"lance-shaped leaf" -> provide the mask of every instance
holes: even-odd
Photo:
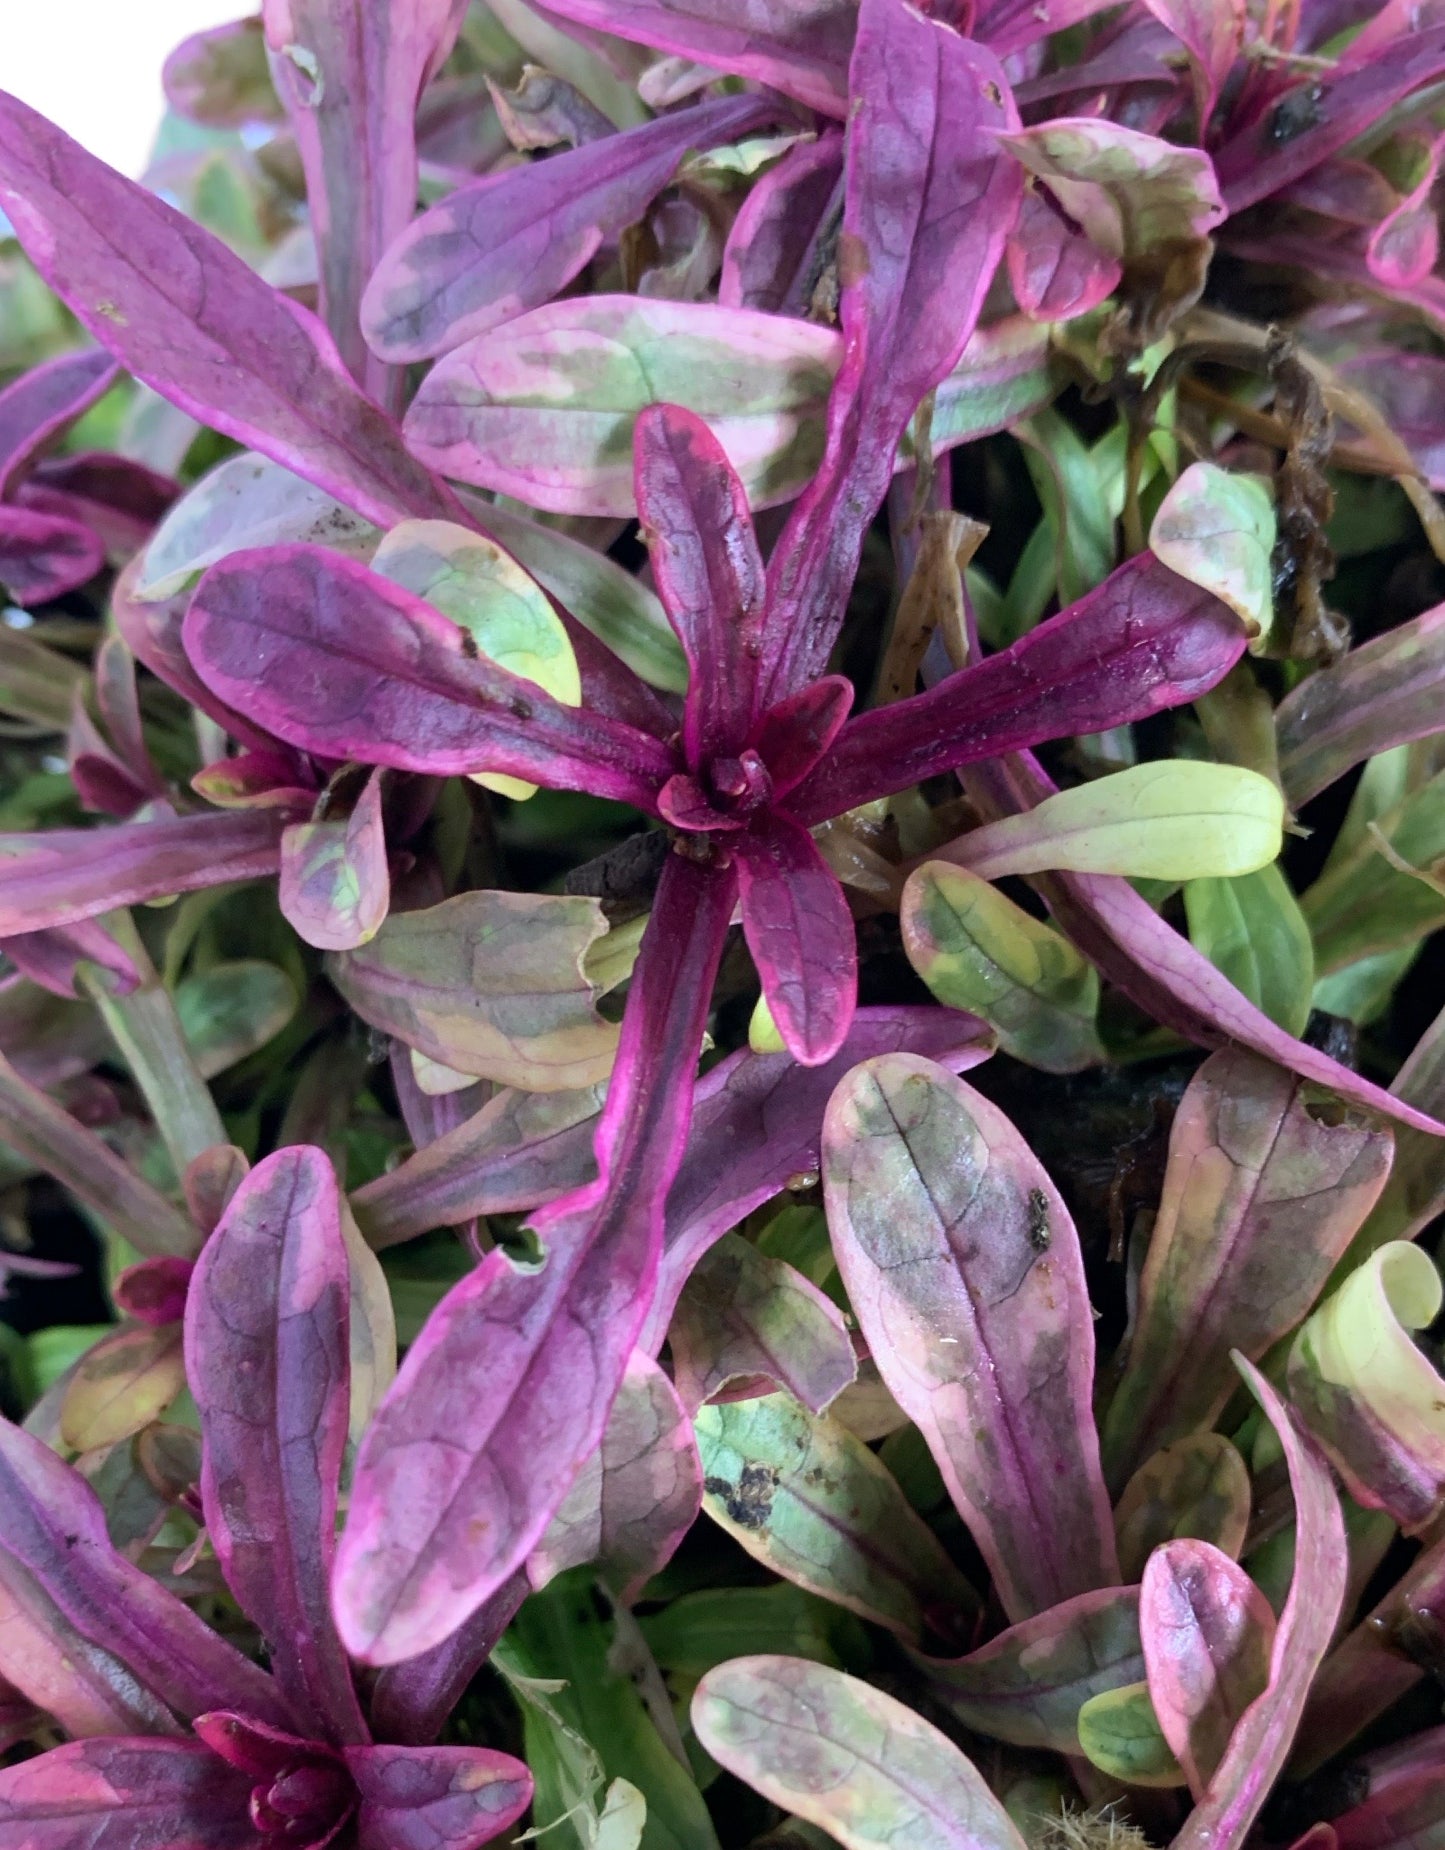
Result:
[[[1139,1288],[1139,1303],[1125,1370],[1104,1424],[1104,1445],[1111,1481],[1119,1482],[1157,1446],[1211,1424],[1236,1387],[1231,1350],[1257,1359],[1305,1315],[1384,1183],[1393,1147],[1389,1131],[1361,1113],[1315,1106],[1303,1084],[1287,1072],[1241,1050],[1214,1054],[1195,1075],[1175,1116],[1162,1198]]]
[[[1019,1747],[1048,1749],[1071,1754],[1079,1752],[1078,1717],[1082,1704],[1105,1691],[1135,1682],[1144,1675],[1137,1586],[1085,1593],[1013,1626],[967,1656],[953,1660],[916,1658],[928,1679],[930,1691],[965,1726]]]
[[[1243,620],[1253,639],[1268,637],[1273,618],[1273,581],[1271,560],[1276,538],[1276,519],[1272,499],[1260,478],[1230,472],[1208,463],[1195,463],[1185,470],[1166,494],[1150,527],[1149,544],[1156,557],[1171,569],[1221,598]]]
[[[756,1399],[701,1407],[693,1421],[703,1470],[704,1509],[751,1554],[781,1576],[917,1642],[927,1628],[947,1637],[977,1610],[977,1599],[876,1455],[837,1420],[812,1414],[785,1392]]]
[[[1445,1204],[1445,1177],[1441,1173],[1434,1141],[1410,1129],[1397,1132],[1395,1159],[1383,1191],[1352,1246],[1349,1257],[1360,1260],[1388,1240],[1413,1240]],[[1424,1032],[1394,1080],[1391,1091],[1426,1110],[1445,1111],[1445,1014],[1440,1015]]]
[[[310,221],[316,242],[321,302],[345,364],[381,399],[386,390],[386,372],[368,353],[358,320],[363,292],[382,254],[413,218],[417,193],[416,113],[422,90],[450,53],[465,12],[465,0],[367,0],[339,8],[321,0],[265,0],[263,15],[273,77],[288,114],[305,175]]]
[[[596,1014],[597,985],[586,973],[587,952],[607,930],[600,903],[594,899],[487,891],[463,894],[438,906],[392,916],[368,945],[334,956],[330,965],[333,981],[362,1018],[453,1070],[536,1091],[571,1090],[599,1082],[611,1070],[619,1029]]]
[[[905,1842],[919,1850],[1023,1850],[1023,1839],[980,1774],[948,1738],[891,1696],[829,1667],[793,1657],[740,1657],[707,1672],[694,1697],[690,1714],[697,1737],[716,1760],[776,1804],[822,1828],[848,1850],[888,1850]]]
[[[90,527],[69,518],[40,512],[28,507],[0,506],[0,582],[13,602],[26,606],[50,602],[89,582],[105,564],[105,544]]]
[[[740,476],[754,508],[790,499],[818,467],[818,416],[839,359],[839,338],[832,330],[802,321],[707,304],[605,295],[568,299],[532,311],[462,345],[432,368],[406,415],[406,433],[416,453],[453,478],[513,495],[535,507],[561,512],[631,516],[634,512],[633,431],[637,414],[651,403],[681,404],[706,421]]]
[[[526,1564],[531,1585],[539,1588],[568,1568],[593,1561],[624,1603],[637,1598],[646,1582],[666,1564],[695,1519],[701,1506],[702,1472],[685,1409],[670,1381],[656,1363],[635,1351],[629,1361],[598,1450],[589,1458]]]
[[[359,1800],[355,1826],[357,1850],[472,1850],[498,1836],[523,1814],[532,1798],[532,1778],[526,1767],[511,1755],[479,1747],[370,1745],[346,1748],[343,1755]]]
[[[1173,881],[1205,876],[1228,877],[1249,873],[1273,861],[1280,850],[1284,809],[1281,793],[1271,780],[1242,767],[1183,759],[1141,764],[1060,792],[1022,815],[1004,818],[971,831],[935,853],[986,880],[1056,869]]]
[[[136,1433],[162,1415],[186,1383],[179,1326],[153,1327],[141,1322],[103,1338],[88,1351],[69,1380],[60,1409],[61,1436],[76,1453],[113,1444]]]
[[[98,921],[84,920],[69,926],[4,937],[3,950],[17,970],[32,983],[59,997],[76,997],[82,993],[77,980],[81,964],[91,964],[103,971],[113,994],[124,995],[135,989],[142,980],[140,970],[111,934]]]
[[[1103,1051],[1095,1024],[1099,995],[1097,974],[1068,941],[976,874],[937,860],[916,869],[905,884],[900,912],[904,946],[914,968],[942,1003],[978,1014],[997,1030],[1002,1048],[1015,1057],[1047,1071],[1072,1072],[1103,1060]]]
[[[169,400],[242,444],[270,456],[381,526],[411,515],[445,515],[455,507],[451,495],[406,449],[391,422],[350,380],[331,340],[316,318],[263,282],[239,256],[155,195],[113,171],[16,98],[0,95],[0,201],[37,269],[101,343],[133,374]]]
[[[1435,868],[1445,857],[1445,776],[1442,772],[1389,807],[1337,854],[1300,902],[1315,941],[1317,970],[1336,973],[1363,959],[1402,949],[1430,933],[1445,921],[1445,894],[1438,888]]]
[[[98,1219],[143,1254],[191,1257],[200,1245],[200,1235],[192,1223],[157,1190],[133,1171],[101,1138],[80,1123],[36,1085],[25,1078],[0,1053],[0,1142],[61,1181]]]
[[[834,128],[809,141],[798,143],[757,179],[738,211],[724,247],[717,299],[724,307],[748,307],[777,313],[798,312],[807,307],[814,281],[807,275],[842,178],[842,138]]]
[[[194,889],[274,874],[278,863],[280,839],[287,820],[283,813],[258,811],[165,818],[98,829],[59,830],[0,836],[0,865],[7,871],[0,892],[0,938],[73,923],[117,908]]]
[[[161,80],[169,106],[188,120],[215,128],[241,128],[253,122],[278,120],[283,111],[273,85],[266,54],[262,20],[258,14],[213,27],[186,38],[166,58]]]
[[[1353,1498],[1365,1507],[1386,1509],[1408,1534],[1425,1528],[1445,1497],[1445,1430],[1441,1418],[1445,1383],[1410,1333],[1428,1327],[1441,1308],[1441,1279],[1426,1251],[1404,1241],[1383,1245],[1355,1269],[1300,1330],[1289,1355],[1288,1388],[1292,1404],[1339,1471]]]
[[[599,714],[580,714],[502,668],[479,657],[467,632],[421,600],[354,562],[309,546],[285,546],[232,556],[210,568],[194,594],[184,625],[185,650],[209,689],[275,734],[309,752],[443,775],[495,771],[552,787],[581,789],[650,809],[655,789],[675,768],[663,742]]]
[[[278,897],[282,913],[305,942],[325,951],[348,951],[370,943],[386,918],[390,896],[381,802],[380,770],[371,773],[349,818],[290,824],[282,838]]]
[[[1350,651],[1338,662],[1309,676],[1280,704],[1277,714],[1281,775],[1292,804],[1303,804],[1362,760],[1440,729],[1439,691],[1445,683],[1445,606],[1438,606]]]
[[[564,19],[704,63],[710,67],[756,80],[825,113],[841,117],[845,112],[848,63],[857,17],[854,0],[766,0],[762,7],[737,0],[686,0],[681,5],[652,0],[551,0],[545,10]]]
[[[1175,1540],[1190,1538],[1205,1542],[1236,1561],[1243,1549],[1250,1519],[1251,1488],[1248,1470],[1238,1449],[1221,1433],[1201,1432],[1162,1448],[1145,1461],[1128,1481],[1114,1512],[1122,1575],[1129,1584],[1138,1581],[1153,1550]]]
[[[846,1037],[856,997],[857,955],[852,915],[838,880],[827,866],[809,832],[790,817],[773,810],[736,839],[744,935],[761,979],[770,1014],[787,1049],[802,1065],[820,1066],[833,1058]]]
[[[1014,1621],[1119,1579],[1114,1536],[1092,1419],[1093,1327],[1077,1234],[1057,1190],[1008,1120],[970,1087],[925,1060],[902,1054],[868,1062],[848,1076],[830,1102],[824,1133],[824,1185],[835,1252],[849,1297],[887,1387],[924,1434],[950,1492],[990,1565],[1005,1610]]]
[[[919,403],[958,363],[979,315],[1022,196],[1022,174],[998,148],[996,133],[1018,121],[1002,68],[993,53],[895,0],[862,0],[850,72],[843,225],[838,247],[844,358],[829,404],[823,457],[772,556],[768,588],[768,654],[762,679],[775,701],[821,673],[839,631],[866,529],[888,489],[899,439]]]
[[[767,121],[774,111],[765,99],[752,96],[720,97],[546,159],[483,177],[458,188],[410,225],[389,247],[368,283],[361,311],[361,325],[372,350],[391,362],[413,361],[444,354],[499,324],[553,300],[590,260],[602,244],[640,219],[655,196],[668,185],[685,153],[733,140]]]
[[[119,376],[114,360],[100,348],[59,355],[27,372],[0,391],[0,500],[8,499],[13,488],[33,463]]]
[[[1323,1659],[1340,1613],[1348,1572],[1348,1552],[1339,1502],[1325,1462],[1292,1423],[1288,1409],[1262,1376],[1241,1357],[1237,1365],[1277,1434],[1284,1451],[1295,1501],[1295,1557],[1293,1577],[1271,1649],[1268,1684],[1242,1714],[1200,1801],[1174,1841],[1173,1850],[1239,1850],[1287,1759],[1315,1672]]]
[[[131,1845],[193,1846],[195,1850],[245,1850],[257,1840],[247,1807],[253,1780],[227,1765],[198,1741],[167,1741],[123,1738],[71,1742],[0,1772],[0,1829],[26,1850],[70,1850],[81,1842],[90,1850],[128,1850]]]
[[[1308,1022],[1315,985],[1315,955],[1310,929],[1295,894],[1276,863],[1250,874],[1228,878],[1200,877],[1186,881],[1183,896],[1190,941],[1244,997],[1289,1034],[1302,1034]]]
[[[1267,1685],[1276,1618],[1264,1595],[1228,1555],[1200,1540],[1179,1540],[1164,1544],[1151,1555],[1141,1583],[1139,1619],[1149,1693],[1160,1729],[1183,1770],[1196,1800],[1202,1797],[1227,1748],[1236,1723]]]
[[[38,1439],[0,1420],[0,1674],[77,1735],[137,1732],[169,1733],[220,1701],[270,1722],[285,1724],[285,1711],[270,1679],[187,1608],[116,1551],[109,1539],[103,1507],[87,1483]]]
[[[597,1135],[599,1179],[533,1217],[547,1257],[539,1271],[498,1248],[444,1299],[409,1353],[359,1452],[347,1526],[338,1548],[333,1600],[341,1632],[354,1656],[392,1663],[436,1645],[504,1583],[535,1545],[601,1436],[654,1289],[667,1191],[682,1155],[692,1100],[693,1078],[735,886],[727,871],[668,856],[632,982],[616,1066]]]
[[[690,1413],[719,1394],[728,1383],[762,1377],[774,1382],[818,1414],[857,1377],[857,1360],[844,1319],[830,1299],[796,1269],[738,1236],[728,1235],[700,1259],[680,1297],[668,1333],[677,1390]]]
[[[1145,552],[1129,562],[1069,609],[1034,629],[1009,648],[941,681],[926,693],[851,718],[821,765],[790,795],[789,809],[807,823],[820,821],[953,767],[1060,735],[1104,730],[1192,700],[1222,679],[1243,651],[1245,637],[1239,621],[1217,599],[1175,575]]]
[[[860,1010],[839,1053],[824,1066],[800,1067],[785,1053],[758,1054],[740,1050],[714,1067],[698,1087],[687,1154],[668,1199],[666,1241],[655,1299],[638,1345],[654,1356],[661,1348],[679,1292],[703,1252],[796,1177],[817,1180],[825,1108],[836,1085],[857,1062],[903,1049],[923,1055],[954,1071],[964,1071],[989,1056],[993,1039],[978,1018],[932,1007],[897,1007]]]
[[[1182,42],[1188,51],[1194,80],[1198,117],[1202,135],[1220,90],[1231,69],[1242,42],[1245,26],[1244,0],[1145,0],[1148,10]]]
[[[338,1742],[367,1739],[347,1663],[331,1621],[327,1597],[339,1478],[349,1419],[349,1274],[335,1177],[322,1151],[301,1146],[277,1151],[244,1179],[198,1261],[188,1298],[185,1327],[187,1377],[201,1417],[205,1453],[201,1488],[207,1528],[230,1586],[263,1632],[273,1670],[288,1702],[316,1738]]]
[[[368,1708],[374,1733],[385,1740],[421,1745],[435,1740],[479,1668],[486,1662],[531,1589],[525,1573],[518,1571],[452,1635],[430,1651],[383,1668],[376,1676]]]

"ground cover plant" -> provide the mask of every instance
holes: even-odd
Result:
[[[8,1850],[459,1850],[489,1842],[617,1850],[1290,1846],[1342,1850],[1445,1845],[1445,1409],[1436,1246],[1445,1200],[1445,710],[1445,309],[1435,192],[1445,131],[1445,9],[1414,3],[908,0],[271,0],[171,55],[167,116],[143,181],[117,175],[14,97],[0,106],[0,989],[0,1843]]]

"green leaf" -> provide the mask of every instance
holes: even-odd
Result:
[[[1175,573],[1215,594],[1241,617],[1257,647],[1268,643],[1273,617],[1273,552],[1276,536],[1276,517],[1269,490],[1258,477],[1230,472],[1205,461],[1186,468],[1162,501],[1150,531],[1149,544],[1156,556]]]
[[[1082,1705],[1078,1718],[1079,1742],[1087,1759],[1100,1770],[1128,1784],[1147,1787],[1179,1787],[1186,1784],[1184,1773],[1163,1735],[1150,1700],[1147,1682],[1139,1682],[1097,1694]]]
[[[1298,1037],[1308,1021],[1314,980],[1314,950],[1302,910],[1278,866],[1273,864],[1228,880],[1209,877],[1188,881],[1183,890],[1190,940],[1244,995],[1287,1032]]]
[[[291,979],[272,963],[249,959],[215,964],[202,973],[185,978],[176,988],[174,1002],[180,1025],[202,1078],[209,1079],[261,1049],[292,1020],[299,1002]]]

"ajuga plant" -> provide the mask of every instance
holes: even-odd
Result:
[[[1390,1850],[1445,1842],[1445,1420],[1434,1238],[1445,1203],[1445,1014],[1429,941],[1445,923],[1445,300],[1434,193],[1445,130],[1445,12],[1434,5],[1074,0],[267,0],[260,14],[186,41],[165,66],[170,111],[143,182],[117,175],[16,99],[0,102],[0,535],[0,1284],[0,1841],[7,1850],[419,1850],[538,1839],[581,1850],[1119,1845]]]

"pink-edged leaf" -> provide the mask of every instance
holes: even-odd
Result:
[[[1077,1234],[1055,1187],[1007,1118],[965,1083],[916,1055],[898,1054],[861,1064],[844,1080],[830,1103],[824,1129],[824,1189],[835,1253],[854,1310],[885,1383],[927,1441],[951,1494],[989,1564],[1005,1612],[1015,1621],[1119,1579],[1114,1534],[1092,1417],[1093,1321]]]
[[[105,564],[105,545],[89,527],[71,518],[36,511],[29,507],[0,505],[0,584],[13,601],[23,606],[45,604],[89,582]]]
[[[689,763],[695,771],[721,753],[737,754],[748,740],[756,716],[765,583],[764,568],[743,487],[720,444],[703,421],[680,407],[660,404],[641,411],[635,429],[635,494],[656,588],[686,654],[689,674],[682,732]]]
[[[1295,1555],[1293,1576],[1270,1655],[1268,1684],[1242,1714],[1200,1801],[1173,1842],[1170,1850],[1239,1850],[1287,1760],[1315,1674],[1327,1650],[1342,1607],[1350,1560],[1340,1506],[1326,1462],[1294,1425],[1288,1409],[1266,1379],[1241,1357],[1237,1363],[1248,1387],[1265,1412],[1283,1447],[1295,1503]]]
[[[0,1419],[0,1674],[74,1734],[169,1733],[216,1704],[227,1704],[273,1722],[284,1722],[286,1713],[271,1680],[181,1603],[114,1549],[107,1533],[105,1511],[92,1489],[42,1441]]]
[[[695,60],[713,68],[758,81],[824,113],[840,117],[845,114],[848,62],[858,17],[854,0],[717,0],[546,0],[545,11],[572,22]]]
[[[1215,1053],[1194,1075],[1173,1121],[1163,1190],[1142,1276],[1125,1368],[1102,1428],[1110,1482],[1120,1484],[1146,1456],[1171,1441],[1210,1426],[1238,1386],[1231,1350],[1256,1360],[1304,1318],[1384,1186],[1394,1146],[1389,1130],[1360,1111],[1320,1110],[1305,1084],[1287,1070],[1238,1048]]]
[[[125,1163],[96,1133],[86,1128],[0,1054],[0,1141],[57,1179],[103,1223],[144,1254],[192,1256],[200,1245],[200,1234],[183,1213]]]
[[[855,693],[852,683],[840,675],[830,675],[812,683],[769,708],[762,716],[756,731],[756,749],[768,771],[776,800],[788,796],[832,745],[846,721]]]
[[[315,547],[287,546],[236,554],[210,568],[194,594],[183,630],[187,654],[212,691],[270,731],[309,752],[440,775],[494,771],[550,787],[579,789],[651,809],[657,789],[675,767],[663,742],[614,720],[562,705],[533,684],[478,656],[468,633],[422,601],[358,563]]]
[[[141,1323],[156,1328],[179,1322],[184,1313],[186,1296],[194,1266],[193,1261],[175,1255],[142,1260],[124,1269],[114,1281],[112,1295],[118,1308]]]
[[[0,93],[0,202],[37,269],[95,336],[138,379],[217,430],[275,459],[384,527],[406,517],[454,516],[456,505],[449,492],[406,449],[390,420],[351,382],[328,334],[313,316],[270,286],[213,235],[147,190],[110,169],[18,99]]]
[[[1407,289],[1427,278],[1435,267],[1440,245],[1439,226],[1432,199],[1439,170],[1440,143],[1429,143],[1424,170],[1417,184],[1383,220],[1371,230],[1365,249],[1366,261],[1372,273],[1391,289]]]
[[[76,982],[77,965],[83,962],[96,965],[104,972],[110,993],[118,998],[132,993],[141,982],[141,974],[128,954],[95,919],[82,919],[65,926],[45,928],[0,939],[0,948],[22,974],[56,996],[72,997],[81,993]]]
[[[1144,0],[1149,11],[1185,45],[1193,69],[1201,140],[1222,86],[1240,50],[1245,30],[1245,0]]]
[[[690,1414],[733,1382],[766,1379],[786,1390],[815,1413],[821,1413],[857,1376],[857,1359],[843,1315],[826,1295],[788,1263],[764,1253],[742,1237],[727,1235],[699,1261],[680,1297],[668,1331],[677,1391]]]
[[[62,830],[0,836],[0,865],[6,872],[0,887],[0,938],[71,924],[119,907],[205,887],[275,874],[286,815],[276,811],[248,811],[161,818],[96,829]]]
[[[756,95],[717,98],[547,159],[474,180],[446,196],[392,242],[366,288],[360,323],[373,350],[390,362],[432,358],[558,295],[589,261],[603,242],[635,222],[672,178],[684,154],[730,141],[770,120],[776,107]]]
[[[924,1850],[1024,1850],[1024,1840],[976,1768],[946,1736],[893,1697],[823,1664],[779,1656],[737,1657],[707,1672],[690,1706],[694,1732],[711,1756],[778,1806],[822,1828],[848,1850],[886,1850],[906,1842]]]
[[[789,1051],[802,1065],[819,1066],[832,1059],[846,1038],[856,997],[856,943],[852,916],[841,887],[805,828],[776,810],[760,818],[736,842],[743,929],[775,1023]]]
[[[851,66],[843,225],[839,242],[840,318],[845,344],[843,363],[830,396],[823,463],[799,500],[771,558],[764,685],[776,701],[821,673],[841,625],[866,529],[888,489],[898,442],[919,403],[956,365],[972,333],[1022,197],[1022,173],[997,144],[994,133],[1018,121],[1001,66],[991,52],[896,0],[862,0]]]
[[[990,44],[1000,58],[1024,50],[1042,38],[1081,23],[1105,9],[1108,0],[1051,0],[1046,12],[1041,12],[1037,0],[981,0],[975,15],[972,28],[976,36]]]
[[[1445,604],[1437,606],[1350,651],[1335,664],[1309,675],[1281,702],[1276,714],[1281,778],[1291,803],[1302,805],[1366,758],[1438,731],[1441,720],[1440,695],[1445,686]],[[1410,358],[1400,355],[1397,364],[1407,368]]]
[[[281,911],[305,942],[323,950],[345,951],[369,943],[381,926],[389,908],[390,892],[382,814],[382,774],[379,769],[370,775],[350,816],[342,820],[291,824],[281,840],[279,899]]]
[[[1445,72],[1445,25],[1403,34],[1382,46],[1363,67],[1330,69],[1304,77],[1271,108],[1259,114],[1221,145],[1214,160],[1222,193],[1232,216],[1281,189],[1366,131],[1398,101]],[[1308,91],[1307,103],[1301,104],[1301,92]],[[1296,120],[1304,124],[1294,132]]]
[[[305,175],[310,221],[315,236],[322,310],[345,363],[379,400],[388,392],[387,370],[369,352],[358,320],[363,292],[382,255],[414,216],[418,181],[416,114],[422,90],[449,54],[465,14],[467,0],[354,0],[340,7],[327,0],[264,0],[262,11],[273,78],[290,120]]]
[[[1080,1707],[1094,1696],[1145,1677],[1139,1622],[1140,1589],[1129,1585],[1079,1595],[1007,1629],[967,1656],[952,1660],[915,1657],[927,1677],[929,1690],[964,1726],[1016,1746],[1078,1754],[1077,1718]]]
[[[102,349],[86,349],[61,355],[30,370],[0,391],[0,500],[6,499],[19,479],[51,443],[113,384],[120,372],[112,357]]]
[[[344,1757],[360,1802],[355,1825],[357,1850],[470,1850],[493,1839],[519,1818],[531,1802],[533,1782],[525,1764],[502,1752],[477,1747],[416,1747],[381,1745],[347,1748]]]
[[[213,128],[238,129],[255,122],[279,120],[284,112],[273,85],[266,53],[263,22],[259,14],[215,26],[187,37],[169,54],[162,69],[162,86],[171,109],[188,120]]]
[[[825,1065],[803,1068],[785,1053],[757,1054],[742,1049],[713,1067],[698,1087],[686,1155],[668,1198],[666,1236],[655,1298],[638,1345],[654,1356],[660,1351],[680,1291],[701,1255],[748,1214],[795,1179],[817,1180],[824,1113],[835,1086],[858,1061],[903,1050],[923,1055],[955,1071],[967,1070],[993,1052],[993,1036],[977,1017],[936,1007],[902,1006],[859,1010],[839,1052]]]
[[[224,1764],[200,1742],[117,1738],[73,1742],[0,1771],[0,1836],[20,1850],[252,1850],[258,1839],[248,1808],[252,1780]]]
[[[200,1415],[205,1449],[201,1491],[207,1528],[227,1581],[266,1639],[272,1670],[296,1717],[317,1739],[356,1742],[367,1738],[344,1653],[332,1625],[327,1596],[339,1479],[349,1420],[349,1274],[335,1175],[321,1150],[299,1145],[270,1156],[244,1179],[197,1263],[188,1298],[185,1325],[187,1375]]]
[[[655,1362],[635,1351],[630,1357],[599,1448],[589,1458],[527,1561],[526,1572],[535,1589],[572,1567],[593,1561],[624,1604],[637,1598],[648,1580],[667,1564],[701,1509],[702,1471],[687,1412],[671,1382]]]
[[[816,770],[792,793],[787,806],[806,822],[815,823],[959,765],[1064,735],[1105,730],[1187,702],[1217,684],[1244,651],[1245,627],[1216,597],[1184,580],[1146,553],[1136,556],[1079,601],[1001,652],[942,680],[927,692],[850,719]]]
[[[1029,188],[1024,195],[1017,224],[1008,246],[1008,273],[1016,301],[1031,319],[1047,322],[1066,321],[1089,311],[1113,292],[1122,277],[1122,264],[1102,251],[1069,222],[1037,189]]]
[[[599,1179],[538,1213],[532,1224],[547,1254],[542,1268],[524,1267],[499,1247],[443,1300],[418,1338],[360,1446],[347,1526],[337,1551],[334,1600],[342,1636],[356,1657],[390,1663],[436,1645],[505,1582],[534,1546],[598,1442],[655,1288],[666,1196],[682,1156],[691,1110],[695,1068],[736,885],[729,872],[669,854],[630,987],[618,1056],[597,1136]]]
[[[1202,1541],[1181,1538],[1156,1549],[1145,1568],[1140,1591],[1139,1622],[1150,1698],[1162,1734],[1186,1775],[1195,1798],[1200,1799],[1224,1754],[1239,1718],[1266,1686],[1276,1628],[1275,1615],[1264,1595],[1228,1555]]]
[[[756,180],[736,215],[724,251],[717,292],[720,305],[782,313],[806,311],[817,277],[809,274],[823,226],[842,179],[842,136],[831,128],[812,141],[799,143]]]
[[[490,1655],[531,1590],[525,1571],[517,1572],[447,1638],[427,1652],[382,1668],[376,1675],[369,1706],[372,1729],[380,1739],[412,1745],[429,1744],[438,1735],[474,1675]]]

